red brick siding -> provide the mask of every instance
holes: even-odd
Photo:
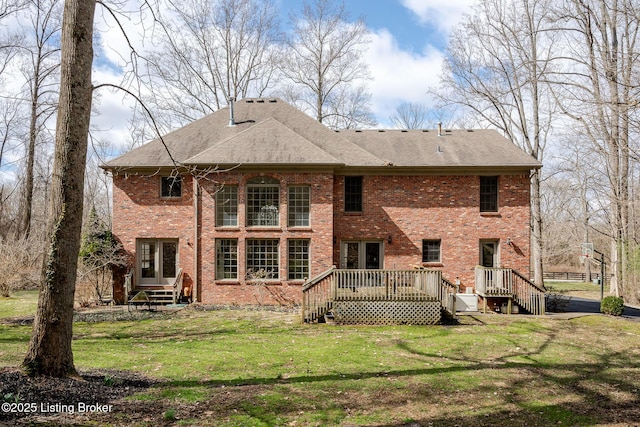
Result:
[[[200,243],[201,255],[201,300],[206,303],[219,304],[266,304],[300,302],[302,281],[287,281],[287,239],[309,239],[311,263],[310,268],[310,277],[315,276],[332,266],[333,253],[333,174],[319,173],[278,173],[258,174],[229,172],[211,176],[212,180],[202,180],[201,226],[202,232]],[[246,184],[249,179],[263,175],[275,178],[280,181],[280,226],[266,228],[246,227]],[[246,240],[251,238],[266,239],[279,239],[280,260],[279,267],[280,280],[270,280],[268,286],[247,285],[243,279],[247,272],[245,267],[246,251]],[[310,227],[302,228],[288,228],[287,223],[288,187],[292,185],[310,185],[311,198]],[[238,227],[215,227],[215,193],[221,183],[238,186]],[[238,280],[215,280],[216,254],[215,240],[221,238],[238,238]]]
[[[185,286],[191,286],[195,277],[199,278],[198,300],[208,304],[265,304],[299,302],[301,297],[301,281],[287,281],[287,239],[310,239],[311,271],[312,277],[339,263],[340,241],[352,239],[376,239],[384,242],[384,268],[393,269],[409,268],[422,263],[422,239],[442,239],[442,263],[437,265],[451,281],[460,278],[463,285],[473,286],[474,267],[479,263],[479,239],[495,239],[500,241],[501,266],[514,268],[526,274],[529,269],[529,178],[523,175],[499,177],[499,213],[482,215],[479,211],[479,176],[365,176],[363,180],[363,212],[359,214],[344,214],[344,177],[325,173],[247,173],[230,171],[209,176],[200,180],[201,189],[198,224],[200,228],[198,271],[194,272],[195,238],[194,223],[193,182],[189,176],[184,178],[182,199],[160,199],[160,177],[115,175],[114,180],[114,232],[129,253],[134,257],[136,238],[179,238],[180,265],[185,271]],[[245,227],[247,180],[260,175],[274,177],[280,181],[280,227],[265,229]],[[246,285],[245,280],[245,240],[251,238],[280,239],[280,280],[272,281],[266,286]],[[301,184],[311,185],[311,226],[307,228],[288,228],[287,223],[288,186]],[[238,204],[239,226],[232,228],[215,228],[215,193],[221,183],[238,186]],[[216,238],[238,238],[238,281],[219,281],[215,279],[216,260],[215,243]],[[505,244],[508,237],[513,245]]]
[[[335,204],[334,217],[334,230],[337,241],[357,239],[374,239],[383,241],[384,251],[384,268],[391,269],[411,268],[415,265],[422,265],[422,239],[441,239],[441,263],[427,266],[442,269],[445,277],[453,281],[459,278],[463,286],[473,286],[475,266],[479,264],[480,255],[479,244],[480,239],[495,239],[500,241],[499,255],[501,267],[516,269],[528,276],[529,268],[529,177],[523,175],[499,176],[499,213],[485,214],[479,212],[479,176],[363,176],[363,213],[357,214],[344,212],[344,176],[336,176],[334,183]],[[334,263],[339,266],[340,244],[334,247]],[[506,245],[507,237],[511,240],[512,245]],[[387,243],[390,235],[393,242]]]
[[[136,239],[145,238],[172,239],[178,239],[179,243],[178,253],[179,259],[179,266],[183,268],[184,274],[184,287],[192,286],[194,259],[194,252],[193,243],[195,234],[194,229],[192,177],[184,177],[182,184],[182,198],[160,198],[160,176],[141,176],[120,174],[113,177],[113,231],[131,257],[130,262],[130,267],[135,267]]]

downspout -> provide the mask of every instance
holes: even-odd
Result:
[[[194,199],[193,203],[194,217],[194,266],[193,281],[192,302],[199,302],[199,240],[200,236],[199,217],[199,185],[197,179],[193,175],[193,191]]]

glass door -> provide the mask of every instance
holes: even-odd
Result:
[[[163,285],[173,283],[177,275],[178,263],[178,241],[174,239],[170,240],[148,239],[139,240],[137,245],[138,251],[138,276],[140,285]]]
[[[341,260],[341,268],[350,269],[382,269],[382,260],[383,250],[381,241],[346,241],[342,243]]]

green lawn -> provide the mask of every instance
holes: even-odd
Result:
[[[549,292],[560,293],[568,296],[572,296],[597,300],[600,300],[600,286],[601,285],[587,282],[552,281],[545,281],[545,286]],[[608,288],[604,288],[604,296],[608,296]]]
[[[188,309],[148,320],[75,323],[73,348],[76,366],[81,370],[100,368],[135,371],[162,381],[157,386],[128,398],[112,414],[95,417],[100,424],[130,419],[136,425],[155,425],[174,420],[181,425],[244,426],[392,426],[551,425],[578,426],[602,424],[629,425],[640,419],[640,323],[597,315],[571,320],[498,315],[461,316],[460,324],[448,326],[366,326],[302,325],[297,314],[256,311],[228,310],[205,312]],[[0,321],[0,366],[17,366],[23,358],[31,327]],[[152,413],[139,419],[126,412],[137,403]],[[5,301],[0,301],[0,312],[18,313],[15,309],[5,311]]]

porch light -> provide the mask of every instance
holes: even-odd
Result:
[[[390,245],[392,242],[392,236],[390,235],[389,236],[388,234],[387,241]]]

